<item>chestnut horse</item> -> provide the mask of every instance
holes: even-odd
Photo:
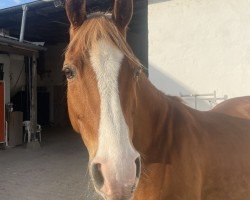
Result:
[[[65,54],[65,60],[63,70],[68,80],[67,93],[69,116],[74,129],[81,134],[89,153],[89,171],[96,190],[105,200],[203,200],[248,200],[250,195],[250,124],[247,120],[243,120],[212,112],[199,112],[183,104],[174,97],[167,96],[155,88],[142,71],[142,66],[131,50],[126,40],[126,29],[132,17],[133,9],[133,0],[114,0],[113,10],[112,14],[93,13],[87,17],[86,10],[86,1],[76,0],[66,0],[66,7],[67,16],[71,24],[70,31],[70,41]]]
[[[246,96],[242,97],[239,97],[230,99],[223,102],[214,107],[211,111],[214,112],[223,113],[232,116],[245,119],[250,119],[250,96]]]

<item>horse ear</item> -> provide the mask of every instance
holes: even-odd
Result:
[[[126,33],[126,29],[130,22],[132,18],[133,14],[133,0],[113,0],[113,10],[112,17],[118,27],[122,29],[120,30],[124,33]]]
[[[87,19],[86,6],[86,0],[66,0],[65,5],[65,7],[67,15],[72,27],[75,28],[76,28],[82,25],[84,21],[85,20]]]

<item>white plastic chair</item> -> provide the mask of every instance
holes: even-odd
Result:
[[[28,139],[27,142],[30,142],[31,140],[31,125],[30,121],[23,121],[23,126],[25,127],[24,140],[24,144],[26,140],[26,136],[28,135]],[[39,142],[41,142],[41,134],[42,128],[41,130],[41,125],[37,124],[37,128],[36,133],[40,134],[39,135]]]

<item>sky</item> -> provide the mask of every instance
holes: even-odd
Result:
[[[2,9],[18,5],[30,2],[37,1],[35,0],[0,0],[0,9]]]

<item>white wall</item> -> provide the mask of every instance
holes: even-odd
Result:
[[[250,0],[150,0],[149,7],[149,75],[151,81],[160,89],[169,94],[175,95],[179,95],[179,92],[186,93],[210,93],[215,90],[219,96],[229,95],[229,98],[246,95],[250,95]],[[209,109],[209,105],[200,102],[199,108],[204,110]]]

